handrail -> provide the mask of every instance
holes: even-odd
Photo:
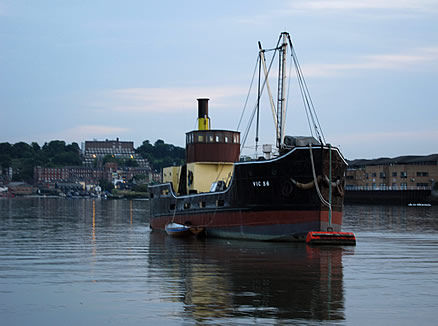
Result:
[[[395,187],[391,186],[380,187],[382,186],[376,187],[356,186],[346,185],[345,190],[347,191],[351,190],[364,191],[395,191],[395,190],[399,191],[414,190],[432,190],[431,186],[399,186]]]

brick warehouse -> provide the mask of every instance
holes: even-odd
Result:
[[[394,158],[382,158],[370,160],[358,160],[348,161],[349,165],[346,178],[346,189],[359,189],[392,190],[415,189],[431,189],[434,182],[438,180],[438,153],[426,156],[402,156]]]

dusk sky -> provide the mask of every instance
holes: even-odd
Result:
[[[438,153],[438,6],[437,0],[353,0],[237,1],[150,1],[142,0],[110,1],[46,1],[0,0],[0,142],[37,142],[41,145],[52,140],[81,143],[87,140],[119,139],[134,141],[137,148],[146,138],[153,143],[158,139],[180,146],[185,145],[185,133],[196,128],[197,98],[208,97],[213,129],[236,129],[243,109],[258,53],[258,40],[266,48],[274,47],[282,30],[290,33],[327,142],[340,147],[346,159],[389,157]],[[291,84],[286,130],[288,135],[304,135],[309,133],[298,89]],[[263,107],[261,143],[275,143],[270,107]],[[251,135],[246,143],[254,142]],[[239,131],[246,129],[245,121]]]

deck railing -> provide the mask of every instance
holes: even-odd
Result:
[[[396,187],[390,186],[374,186],[376,187],[357,186],[347,185],[345,188],[346,191],[352,190],[359,191],[380,191],[409,190],[430,190],[433,188],[430,186],[394,186]]]

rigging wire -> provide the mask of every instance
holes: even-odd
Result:
[[[303,100],[304,108],[306,115],[309,128],[312,138],[314,135],[313,129],[311,124],[311,120],[309,116],[309,111],[306,104],[306,98],[304,92],[302,83],[300,81],[300,77],[298,69],[297,71],[296,62],[295,64],[295,68],[297,76],[299,86],[302,100]],[[295,59],[292,55],[292,57],[295,63]]]
[[[308,89],[307,84],[305,80],[293,46],[289,36],[289,41],[291,49],[292,56],[295,64],[299,81],[302,85],[305,97],[305,100],[307,104],[306,106],[309,111],[310,116],[312,121],[315,132],[319,139],[321,143],[325,143],[325,138],[318,118],[316,112],[315,108]]]
[[[325,138],[309,91],[291,40],[290,35],[288,35],[289,45],[291,50],[291,54],[294,64],[301,95],[303,102],[311,136],[316,138],[323,144],[325,144]],[[250,115],[249,120],[241,139],[241,151],[245,148],[245,144],[253,123],[254,119],[257,113],[256,140],[256,151],[257,149],[259,122],[258,108],[260,103],[260,99],[267,82],[276,54],[281,48],[279,45],[283,36],[280,34],[276,47],[271,49],[265,49],[262,51],[267,52],[274,51],[268,70],[260,88],[260,67],[259,70],[259,81],[257,102],[254,106]],[[250,86],[241,116],[238,125],[237,129],[239,129],[243,119],[247,106],[254,81],[255,76],[257,69],[257,65],[261,64],[261,58],[260,53],[257,57],[256,63],[251,81]],[[292,62],[290,62],[287,94],[285,116],[286,114],[289,101],[291,78]]]
[[[247,139],[250,129],[252,125],[253,121],[257,108],[257,103],[256,103],[253,110],[251,115],[244,133],[242,137],[243,141],[241,141],[241,151],[244,147],[244,145]],[[275,51],[268,68],[268,72],[264,79],[261,89],[260,94],[262,94],[266,84],[270,72],[275,58],[275,55],[277,51]],[[258,55],[259,59],[260,55]]]
[[[256,73],[260,58],[260,56],[257,56],[256,64],[254,68],[253,74],[248,92],[244,105],[240,119],[238,124],[236,130],[239,130],[246,108],[249,98],[254,80],[255,75]]]
[[[260,115],[260,103],[261,91],[260,93],[261,85],[261,67],[262,65],[261,58],[262,57],[259,51],[259,62],[258,77],[257,104],[257,114],[256,131],[256,135],[255,140],[256,144],[255,151],[257,153],[259,137],[259,133]]]

